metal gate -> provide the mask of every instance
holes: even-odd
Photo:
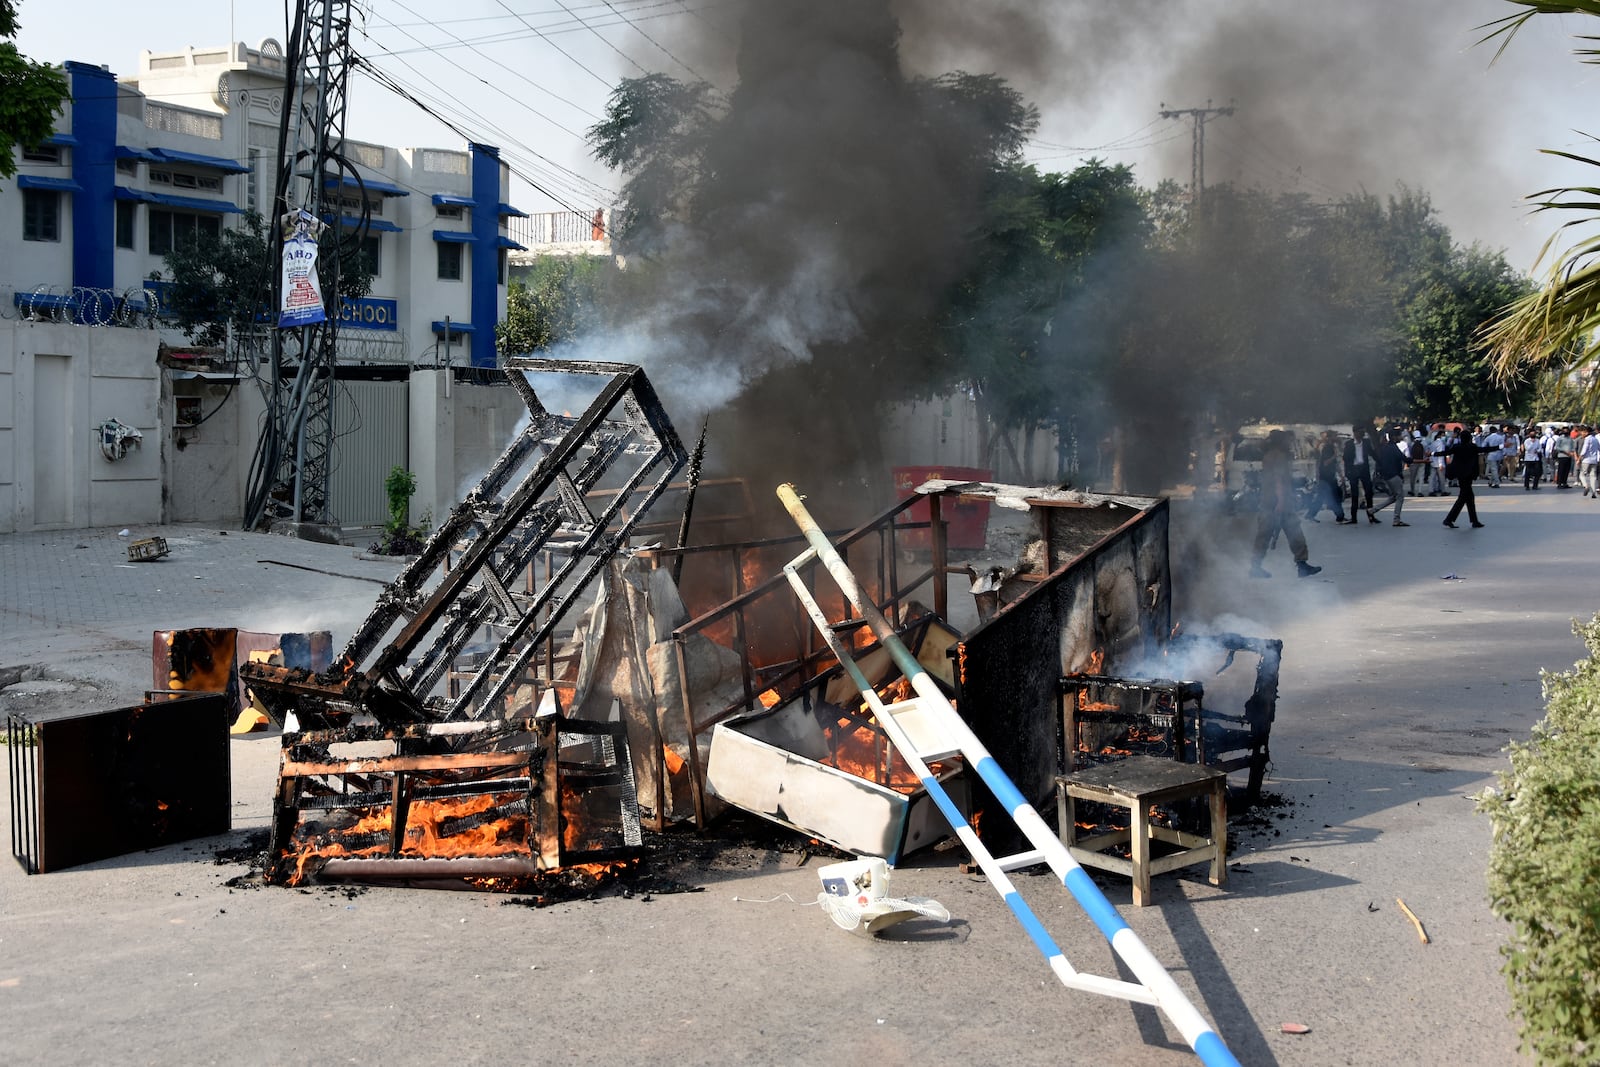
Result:
[[[333,518],[341,527],[381,526],[389,520],[384,481],[393,466],[409,467],[409,381],[361,381],[337,380],[333,397],[335,438],[331,454],[328,497]]]

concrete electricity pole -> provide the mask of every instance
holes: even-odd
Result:
[[[1211,108],[1209,99],[1205,108],[1166,109],[1164,102],[1159,113],[1162,118],[1190,117],[1193,123],[1192,143],[1191,204],[1196,203],[1204,190],[1204,128],[1206,123],[1219,116],[1232,116],[1235,110],[1233,106]]]

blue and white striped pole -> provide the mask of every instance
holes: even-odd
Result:
[[[858,584],[856,577],[811,517],[793,486],[785,483],[776,493],[812,547],[784,567],[786,576],[826,643],[851,677],[880,724],[967,849],[1065,986],[1158,1006],[1166,1015],[1208,1067],[1239,1067],[1230,1050],[1072,856],[1070,852],[1018,790]],[[1003,859],[993,858],[932,773],[891,706],[885,705],[837,636],[797,570],[814,559],[824,566],[904,675],[943,742],[941,747],[961,753],[1034,847],[1034,851]],[[1138,984],[1077,972],[1007,877],[1006,871],[1041,862],[1048,864],[1138,979]]]

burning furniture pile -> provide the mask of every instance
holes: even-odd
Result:
[[[515,888],[550,872],[623,861],[640,851],[643,827],[688,820],[704,830],[730,805],[855,853],[896,861],[949,835],[950,826],[852,681],[860,673],[884,706],[904,704],[908,679],[850,602],[804,573],[853,663],[842,664],[781,572],[804,540],[798,536],[687,543],[699,464],[684,487],[671,480],[691,462],[641,369],[630,365],[509,360],[506,377],[529,411],[508,447],[381,597],[342,652],[332,658],[326,635],[253,635],[227,629],[157,634],[155,689],[215,693],[229,716],[255,709],[283,728],[281,769],[273,803],[269,878],[290,885],[316,877]],[[1088,761],[1152,754],[1247,773],[1252,794],[1266,769],[1281,643],[1235,635],[1174,635],[1166,500],[936,479],[834,542],[868,600],[1031,804],[1046,800],[1059,776]],[[988,507],[1027,515],[1021,547],[998,559],[954,558],[946,516]],[[975,820],[997,803],[958,752],[926,760],[941,792]],[[539,397],[546,379],[563,396],[584,382],[581,414],[557,413]],[[749,497],[701,513],[720,535],[739,526]],[[687,487],[679,521],[653,504]]]
[[[508,360],[507,378],[528,407],[528,417],[506,450],[393,583],[329,670],[320,672],[267,664],[246,665],[242,679],[273,719],[283,725],[283,759],[273,809],[270,878],[293,885],[316,874],[372,880],[505,887],[557,869],[624,858],[642,843],[625,727],[565,717],[555,634],[688,458],[643,371],[630,365]],[[600,388],[581,415],[557,414],[542,404],[529,375],[598,380]]]
[[[1232,635],[1176,636],[1172,619],[1166,500],[980,483],[930,481],[880,516],[836,539],[838,550],[866,592],[1030,803],[1050,797],[1057,777],[1085,761],[1114,759],[1137,752],[1247,772],[1250,796],[1259,790],[1275,703],[1281,642]],[[739,595],[709,607],[671,634],[685,664],[697,643],[711,642],[736,652],[738,677],[713,699],[689,686],[681,694],[696,819],[703,826],[728,803],[857,853],[897,860],[949,832],[791,593],[776,561],[795,552],[799,540],[781,538],[653,553],[656,565],[719,559]],[[1028,514],[1030,533],[1017,559],[979,564],[951,560],[941,515],[976,500]],[[856,664],[886,704],[902,696],[906,681],[848,605],[819,590],[835,630],[848,636]],[[955,757],[935,765],[948,793],[980,816],[996,802]],[[962,606],[951,580],[971,578],[977,622],[963,631],[951,618]],[[1242,714],[1229,704],[1243,679]]]

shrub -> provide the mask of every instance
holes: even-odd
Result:
[[[429,523],[426,517],[420,526],[412,526],[409,521],[409,505],[416,488],[415,475],[397,464],[386,477],[384,485],[389,513],[389,519],[385,526],[382,539],[369,547],[371,552],[383,555],[414,555],[422,550],[428,530]]]
[[[1544,677],[1547,715],[1534,728],[1529,742],[1511,745],[1511,771],[1500,773],[1498,787],[1478,797],[1478,808],[1490,816],[1493,832],[1488,874],[1491,908],[1513,926],[1511,940],[1501,949],[1524,1049],[1544,1065],[1594,1064],[1600,1053],[1600,615],[1586,623],[1574,623],[1574,630],[1585,642],[1591,655],[1568,672]]]

